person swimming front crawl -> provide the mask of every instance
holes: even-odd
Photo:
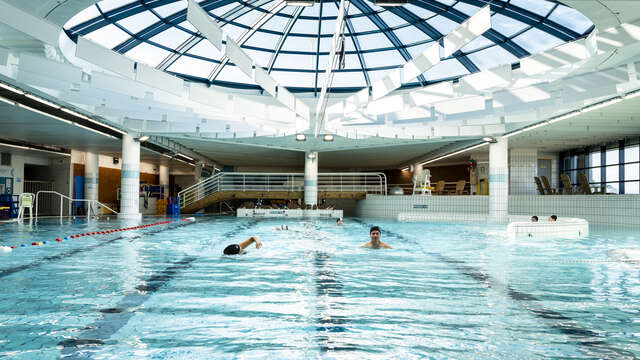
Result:
[[[262,248],[262,244],[259,240],[257,236],[251,236],[250,238],[239,244],[233,244],[229,245],[224,249],[223,253],[226,255],[238,255],[243,253],[244,249],[250,245],[250,244],[255,242],[256,249]]]

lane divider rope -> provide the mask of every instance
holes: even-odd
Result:
[[[89,236],[106,235],[119,232],[135,230],[144,229],[156,226],[171,224],[178,224],[184,222],[196,221],[194,218],[185,218],[183,219],[171,220],[141,225],[130,227],[106,230],[83,233],[77,234],[56,238],[54,242],[60,243],[64,241]],[[0,246],[0,252],[10,252],[14,249],[21,247],[38,246],[54,243],[53,241],[36,241],[38,242],[25,243],[18,245],[4,246]]]

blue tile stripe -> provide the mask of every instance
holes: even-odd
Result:
[[[304,182],[304,186],[317,186],[318,182],[317,180],[305,180]]]
[[[137,170],[123,170],[122,173],[122,178],[131,178],[131,179],[135,178],[139,178],[139,171]]]
[[[489,178],[489,182],[491,183],[498,182],[507,182],[507,174],[490,174]]]

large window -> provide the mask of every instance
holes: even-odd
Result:
[[[636,138],[632,140],[626,140],[604,146],[568,151],[560,154],[561,173],[569,174],[572,184],[579,185],[578,174],[584,173],[592,186],[597,186],[609,193],[622,194],[640,194],[640,148],[638,144],[640,139]]]

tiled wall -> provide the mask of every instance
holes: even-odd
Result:
[[[488,214],[488,196],[423,196],[419,195],[413,196],[399,196],[367,195],[366,200],[359,200],[356,206],[356,215],[363,217],[383,217],[396,219],[398,214],[402,212],[429,213],[467,213]]]
[[[569,195],[551,196],[529,195],[510,195],[509,200],[509,215],[544,216],[555,214],[561,217],[572,217],[586,219],[590,224],[605,225],[616,225],[640,227],[640,195]],[[488,214],[488,196],[396,196],[368,195],[365,200],[359,200],[356,207],[356,216],[367,217],[380,217],[397,219],[399,213],[410,213],[414,215],[436,213],[460,214],[460,218],[475,218],[475,216],[469,217],[468,214]]]
[[[559,196],[510,196],[509,207],[509,213],[515,215],[544,215],[555,214],[559,217],[573,217],[585,219],[591,224],[613,225],[640,226],[640,195],[561,195]]]
[[[509,154],[509,195],[537,195],[537,189],[534,181],[534,177],[537,176],[537,165],[538,153],[536,149],[510,149]]]

